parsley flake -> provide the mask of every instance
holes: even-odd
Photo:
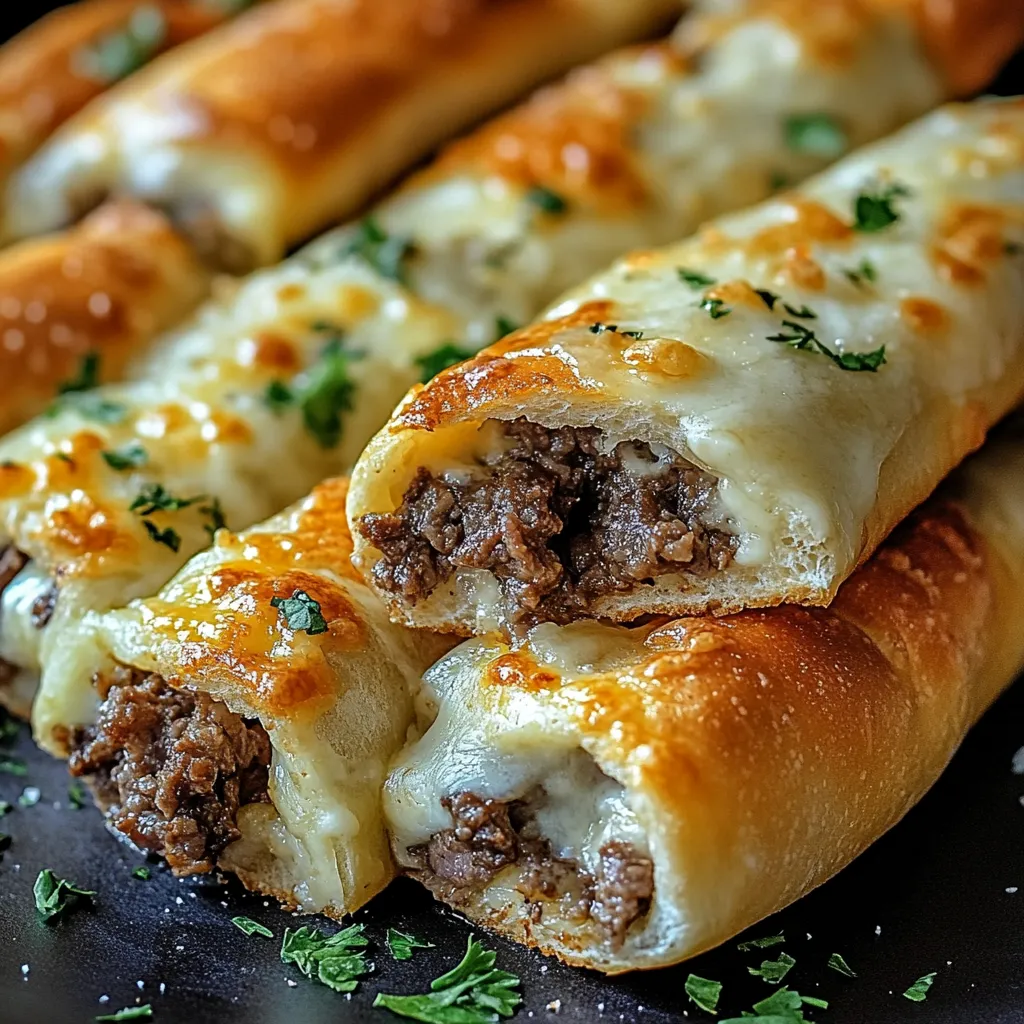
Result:
[[[199,511],[210,519],[209,523],[204,525],[204,529],[208,534],[212,542],[216,537],[217,531],[223,528],[227,528],[227,521],[218,498],[214,498],[210,505],[200,507]]]
[[[525,197],[528,202],[544,213],[552,215],[564,214],[568,208],[568,202],[557,193],[543,186],[537,185],[527,190]]]
[[[515,990],[520,983],[515,975],[494,968],[496,954],[469,937],[465,957],[453,970],[432,981],[429,993],[418,995],[398,995],[379,993],[373,1003],[374,1007],[383,1007],[400,1016],[430,1024],[482,1024],[513,1015],[521,1002],[521,995]]]
[[[834,351],[818,339],[815,333],[804,325],[791,320],[784,320],[781,325],[789,330],[767,337],[770,342],[782,343],[797,350],[814,351],[826,356],[842,369],[855,372],[863,371],[875,372],[886,362],[884,345],[875,350],[863,353],[847,352],[839,353]]]
[[[855,287],[862,288],[869,284],[874,283],[877,279],[877,271],[873,264],[866,258],[863,258],[856,268],[844,268],[842,272],[846,277]]]
[[[698,304],[701,309],[707,312],[711,319],[718,319],[729,315],[733,310],[725,306],[724,300],[720,298],[705,298],[702,302]]]
[[[268,938],[273,938],[273,932],[264,925],[246,916],[237,916],[232,918],[232,924],[248,936],[257,935]]]
[[[12,810],[12,806],[9,802],[4,800],[0,800],[0,817],[2,817],[8,813]]]
[[[181,544],[181,535],[171,527],[167,527],[162,530],[157,527],[153,522],[147,519],[143,521],[143,526],[149,536],[154,542],[165,546],[175,553],[179,552]]]
[[[778,934],[753,940],[749,940],[738,944],[737,949],[744,952],[748,952],[757,949],[761,949],[770,948],[785,942],[784,932]]]
[[[780,296],[766,289],[756,289],[755,292],[761,299],[769,310],[774,310],[775,304],[779,300]]]
[[[123,27],[104,34],[77,52],[75,59],[76,66],[88,77],[107,84],[116,82],[137,70],[149,61],[164,43],[167,35],[167,25],[162,10],[154,5],[146,4],[135,9]]]
[[[50,869],[44,869],[39,873],[33,888],[36,909],[44,920],[49,920],[72,908],[83,898],[87,899],[97,894],[93,891],[82,889],[74,883],[56,877]]]
[[[382,276],[402,284],[407,284],[404,263],[413,250],[410,240],[402,236],[390,235],[383,230],[375,218],[367,217],[361,221],[356,229],[353,237],[341,253],[342,257],[353,256],[360,258]]]
[[[17,739],[20,730],[17,720],[12,717],[4,710],[0,707],[0,744],[8,744],[12,743]]]
[[[903,994],[904,998],[916,1002],[924,1002],[938,972],[930,972],[916,980]]]
[[[357,987],[359,979],[369,971],[364,950],[368,943],[361,924],[351,926],[331,936],[325,936],[317,929],[305,926],[295,931],[286,928],[280,954],[282,962],[295,964],[307,977],[317,980],[338,992],[351,992]]]
[[[168,512],[181,510],[202,500],[202,495],[186,499],[175,497],[159,483],[153,483],[145,486],[129,507],[129,511],[135,511],[142,517],[148,516],[158,511]]]
[[[419,939],[407,933],[402,932],[390,927],[387,932],[386,941],[391,954],[395,960],[404,961],[412,958],[414,949],[434,948],[433,944]]]
[[[324,449],[334,448],[340,441],[342,433],[342,413],[352,409],[355,384],[349,375],[349,365],[352,359],[359,358],[359,354],[345,351],[341,339],[336,337],[325,346],[317,363],[307,373],[307,382],[298,395],[298,403],[301,410],[305,427]]]
[[[825,158],[836,158],[848,148],[849,140],[846,132],[836,118],[826,113],[794,114],[787,118],[784,125],[784,134],[787,147],[794,152]]]
[[[685,981],[684,989],[689,999],[700,1008],[711,1014],[716,1013],[718,1001],[723,987],[720,982],[703,978],[691,973]]]
[[[63,395],[79,393],[91,390],[97,387],[99,383],[99,377],[100,355],[95,352],[89,352],[83,358],[77,376],[58,386],[58,394]]]
[[[18,758],[0,758],[0,773],[4,773],[20,777],[27,775],[27,768],[24,762]]]
[[[144,466],[148,461],[148,454],[143,446],[137,441],[133,441],[119,449],[101,451],[101,455],[105,462],[113,469],[117,471],[123,471]]]
[[[827,966],[846,976],[853,978],[857,977],[856,972],[852,969],[841,955],[837,953],[832,953],[828,959]]]
[[[309,635],[318,635],[327,631],[328,625],[322,613],[320,604],[301,589],[296,589],[290,598],[273,597],[270,604],[279,611],[279,616],[283,616],[287,627],[296,632],[304,631]]]
[[[617,324],[606,324],[599,322],[595,322],[589,326],[588,330],[593,334],[614,333],[626,338],[641,339],[643,336],[643,330],[624,330],[619,328]]]
[[[777,960],[764,960],[758,968],[748,966],[748,972],[755,977],[759,977],[769,984],[779,984],[785,977],[796,963],[795,959],[783,951]]]
[[[150,880],[151,876],[151,870],[146,866],[138,866],[131,870],[131,876],[136,879],[146,881]]]
[[[697,290],[716,284],[716,279],[695,271],[682,267],[677,267],[677,273],[681,281],[689,285],[692,289]]]
[[[48,418],[54,418],[64,411],[74,411],[86,419],[105,424],[113,425],[122,423],[128,417],[128,408],[122,403],[92,395],[73,392],[63,396],[48,407],[44,414]]]
[[[112,1014],[98,1016],[93,1019],[97,1022],[114,1022],[138,1020],[147,1020],[152,1019],[153,1015],[151,1004],[144,1004],[142,1005],[123,1008]]]
[[[854,230],[864,233],[876,233],[897,222],[901,216],[894,204],[895,199],[905,197],[911,194],[905,186],[896,183],[887,186],[875,192],[865,191],[856,196],[854,204]]]
[[[784,309],[791,315],[797,318],[806,319],[817,319],[817,314],[807,306],[803,305],[798,309],[795,307],[784,303]]]
[[[821,1009],[827,1009],[827,1001],[814,997],[802,996],[797,992],[783,986],[767,998],[758,1002],[753,1005],[753,1013],[746,1013],[742,1016],[721,1021],[720,1024],[811,1024],[804,1015],[802,1007],[806,1005]]]
[[[280,413],[295,403],[295,395],[291,388],[281,380],[273,380],[268,384],[264,394],[264,400],[273,412]]]
[[[81,809],[86,806],[88,799],[87,792],[85,788],[81,783],[75,782],[68,789],[68,797],[69,807],[76,810]]]
[[[415,362],[420,369],[420,383],[426,383],[445,369],[472,357],[474,353],[451,342],[446,342],[433,351],[420,356],[416,357]]]

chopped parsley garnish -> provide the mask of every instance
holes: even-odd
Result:
[[[700,1008],[711,1014],[716,1013],[718,1001],[723,987],[721,983],[700,977],[690,973],[685,982],[684,988],[687,995],[692,1002]]]
[[[756,289],[755,292],[761,299],[769,310],[774,310],[775,304],[779,300],[780,296],[766,289]]]
[[[589,326],[588,330],[593,334],[614,333],[618,334],[624,337],[639,339],[643,337],[643,331],[639,330],[620,330],[617,324],[606,324],[599,322],[595,322]]]
[[[797,318],[806,319],[817,319],[817,314],[807,306],[803,305],[798,309],[793,306],[784,303],[784,309],[791,315]]]
[[[746,1013],[742,1016],[721,1021],[720,1024],[811,1024],[804,1015],[802,1007],[806,1005],[821,1009],[827,1009],[827,1001],[814,997],[804,996],[783,986],[767,998],[758,1002],[753,1005],[753,1013]]]
[[[405,961],[412,958],[414,949],[434,948],[433,944],[419,939],[407,933],[401,932],[393,928],[388,928],[386,941],[391,954],[395,960]]]
[[[8,813],[12,810],[12,806],[9,802],[4,800],[0,800],[0,817],[2,817]]]
[[[415,359],[416,364],[420,369],[420,383],[426,383],[445,369],[472,357],[475,353],[450,342],[443,344],[436,349]]]
[[[101,455],[105,462],[113,469],[117,471],[123,471],[144,466],[148,460],[148,454],[143,446],[137,441],[133,441],[119,449],[102,451]]]
[[[0,758],[0,773],[4,773],[16,776],[22,777],[27,774],[27,767],[21,759],[15,758]]]
[[[866,283],[874,283],[877,279],[877,271],[873,264],[866,258],[864,257],[855,269],[847,268],[843,269],[843,273],[852,284],[859,288],[863,288]]]
[[[537,185],[527,190],[525,197],[528,202],[546,214],[557,215],[565,213],[568,208],[568,202],[557,193],[543,186]]]
[[[930,972],[916,980],[903,994],[906,999],[916,1002],[924,1002],[936,976],[937,972]]]
[[[796,963],[795,959],[783,951],[776,960],[764,960],[759,967],[748,967],[748,972],[755,977],[759,977],[771,984],[779,984],[785,977]]]
[[[352,239],[341,253],[342,257],[351,256],[359,257],[382,276],[406,285],[404,262],[413,249],[408,238],[387,234],[373,217],[366,217],[359,224]]]
[[[503,315],[498,315],[495,320],[496,339],[499,339],[519,329],[519,325],[514,322],[509,318]]]
[[[689,285],[692,289],[697,290],[713,285],[717,283],[715,279],[699,272],[682,267],[677,267],[677,272],[680,280]]]
[[[134,511],[145,517],[159,511],[167,512],[180,510],[203,500],[203,495],[185,499],[175,497],[159,483],[153,483],[145,486],[129,507],[129,511]]]
[[[41,792],[39,788],[34,786],[29,786],[24,788],[17,801],[20,807],[25,808],[36,806],[39,802],[41,798]]]
[[[264,394],[264,400],[274,413],[281,413],[295,402],[295,395],[291,388],[281,380],[274,380],[269,383]]]
[[[77,782],[68,787],[68,797],[69,807],[76,810],[85,807],[88,801],[87,791],[81,783]]]
[[[204,525],[204,529],[210,537],[212,542],[215,538],[218,530],[227,527],[227,521],[218,498],[214,498],[210,505],[203,506],[198,510],[210,519],[209,523]]]
[[[17,721],[13,718],[9,716],[7,712],[0,708],[0,744],[9,744],[15,741],[19,734],[19,726]]]
[[[79,393],[91,390],[97,387],[99,383],[99,372],[100,358],[97,352],[89,352],[83,358],[77,376],[65,382],[58,387],[58,394],[63,395]]]
[[[181,535],[171,527],[167,527],[162,530],[157,527],[153,522],[147,519],[143,521],[143,525],[147,533],[152,540],[167,547],[171,550],[176,553],[180,550],[181,540]]]
[[[832,953],[828,959],[827,966],[842,974],[852,978],[857,977],[856,972],[852,969],[841,955],[837,953]]]
[[[778,933],[778,934],[753,940],[749,940],[738,944],[737,949],[744,952],[748,952],[757,949],[763,949],[768,948],[785,943],[785,938],[784,933]]]
[[[257,935],[268,938],[273,938],[273,932],[264,925],[246,916],[237,916],[232,918],[232,923],[244,933],[248,936]]]
[[[885,229],[900,220],[900,212],[895,208],[894,200],[911,194],[906,187],[896,183],[887,186],[875,192],[865,191],[857,195],[854,205],[854,230],[866,233],[874,233]]]
[[[307,977],[317,980],[338,992],[351,992],[357,987],[359,979],[368,972],[364,949],[369,944],[363,933],[363,924],[350,926],[331,936],[325,936],[317,929],[305,926],[295,931],[286,928],[280,955],[283,962],[295,964]]]
[[[72,409],[84,418],[93,421],[112,425],[124,422],[128,415],[128,408],[122,403],[92,395],[72,392],[52,403],[43,415],[53,419],[63,411]]]
[[[453,970],[433,981],[429,993],[418,995],[396,995],[379,993],[372,1004],[376,1007],[383,1007],[400,1016],[430,1024],[486,1024],[502,1017],[512,1017],[521,1002],[521,995],[515,990],[520,983],[515,975],[495,968],[496,955],[470,936],[465,957]]]
[[[322,614],[320,604],[301,589],[296,589],[290,598],[273,597],[270,604],[279,611],[279,616],[283,616],[287,627],[296,632],[303,631],[310,635],[318,635],[327,631],[328,625]]]
[[[98,1022],[114,1022],[152,1019],[153,1015],[151,1004],[144,1004],[137,1006],[124,1008],[119,1010],[112,1014],[98,1016],[93,1019]]]
[[[131,876],[139,880],[148,881],[151,877],[151,870],[146,866],[138,866],[131,870]]]
[[[335,336],[324,348],[318,361],[308,372],[308,379],[297,398],[306,428],[323,448],[334,448],[340,440],[342,432],[341,414],[352,409],[355,384],[349,376],[349,364],[352,359],[359,358],[359,354],[345,351],[341,338]]]
[[[707,312],[711,319],[718,319],[729,315],[733,310],[725,306],[724,300],[719,298],[706,298],[699,304],[699,308]]]
[[[848,136],[838,121],[829,114],[821,113],[791,115],[785,120],[784,133],[787,147],[795,152],[826,158],[833,158],[838,156],[848,148]]]
[[[791,320],[784,320],[781,325],[789,330],[775,335],[768,336],[767,340],[778,343],[782,343],[799,350],[814,351],[826,356],[842,369],[855,372],[860,371],[874,372],[886,362],[884,345],[875,350],[862,353],[845,352],[839,353],[834,351],[818,339],[815,333],[804,325]]]
[[[76,64],[86,76],[105,83],[113,83],[136,71],[150,60],[165,41],[167,32],[167,25],[163,13],[158,7],[149,4],[136,8],[122,28],[102,35],[76,54]]]
[[[49,920],[70,909],[83,899],[87,899],[97,894],[93,891],[82,889],[74,883],[56,877],[50,869],[44,869],[39,873],[33,888],[36,909],[44,920]]]

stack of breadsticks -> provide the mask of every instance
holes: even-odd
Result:
[[[1024,101],[941,102],[977,93],[1024,38],[1024,12],[994,0],[704,0],[663,40],[642,43],[678,11],[671,1],[270,0],[103,92],[7,174],[3,230],[21,241],[0,253],[0,348],[16,393],[0,448],[0,700],[31,718],[37,741],[89,782],[112,827],[183,875],[223,868],[297,909],[340,916],[359,907],[403,870],[481,925],[605,972],[670,964],[716,944],[825,881],[898,820],[935,780],[970,726],[1024,663],[1024,446],[1010,424],[981,444],[1024,395]],[[626,42],[461,138],[368,209],[372,195],[439,142],[543,79]],[[356,211],[361,215],[277,262],[295,244]],[[237,273],[192,313],[217,271]]]

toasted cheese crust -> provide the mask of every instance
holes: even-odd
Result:
[[[949,106],[880,144],[864,149],[794,192],[707,226],[693,239],[665,249],[636,252],[559,301],[547,316],[411,392],[356,465],[349,504],[353,524],[369,513],[394,513],[420,467],[465,475],[478,460],[495,458],[482,424],[524,417],[547,428],[598,426],[609,444],[637,441],[675,451],[718,480],[718,499],[739,548],[727,570],[700,578],[673,571],[597,600],[593,613],[627,621],[647,612],[677,614],[788,602],[827,603],[845,577],[1022,396],[1024,381],[1020,352],[1024,339],[1024,103],[1013,99]],[[469,632],[494,628],[502,619],[478,572],[466,570],[416,604],[389,592],[392,614],[411,624]],[[369,574],[382,554],[357,533],[356,561]]]
[[[469,919],[573,963],[611,972],[668,965],[708,949],[799,897],[837,872],[905,814],[937,777],[971,724],[1011,680],[1024,660],[1021,620],[1024,454],[1019,437],[984,448],[938,496],[917,512],[844,584],[829,609],[773,608],[716,619],[696,617],[627,628],[583,621],[566,627],[538,626],[518,651],[494,635],[465,642],[426,673],[425,686],[439,707],[435,724],[399,756],[388,780],[385,808],[399,862],[423,872],[420,849],[452,824],[445,802],[462,792],[499,803],[543,799],[536,819],[555,856],[585,861],[593,838],[615,829],[653,859],[653,895],[617,947],[555,892],[540,899],[518,875],[516,865],[504,866],[483,884],[465,885],[446,896]],[[571,767],[576,784],[564,796],[559,781]]]
[[[385,4],[364,0],[283,0],[248,13],[215,36],[161,61],[84,112],[63,130],[12,183],[5,213],[12,233],[20,237],[68,222],[91,195],[115,190],[136,194],[170,209],[227,269],[239,270],[280,259],[286,249],[354,209],[447,136],[549,76],[613,46],[650,33],[679,8],[674,0],[401,0]]]
[[[52,132],[107,88],[156,55],[200,35],[228,19],[233,13],[231,5],[208,4],[197,0],[109,0],[87,0],[55,10],[0,47],[0,184],[46,140]],[[109,39],[137,39],[135,46],[110,46]],[[97,52],[107,45],[107,55]]]
[[[57,397],[59,389],[80,377],[85,360],[96,359],[96,379],[103,382],[122,378],[150,340],[188,314],[208,292],[211,277],[164,216],[129,200],[106,204],[69,231],[18,244],[0,252],[0,377],[6,387],[0,410],[0,433],[8,432],[44,410]]]

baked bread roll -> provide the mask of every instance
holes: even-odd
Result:
[[[56,128],[111,85],[129,75],[159,53],[195,37],[226,20],[248,3],[210,3],[199,0],[83,0],[55,10],[0,47],[0,184],[47,139]]]
[[[636,252],[561,299],[548,315],[412,391],[358,461],[349,498],[358,562],[401,622],[469,634],[593,616],[629,621],[645,613],[688,614],[794,602],[825,605],[856,566],[1022,396],[1024,373],[1024,100],[987,100],[943,108],[889,139],[861,150],[794,192],[707,226],[695,238],[662,250]]]
[[[344,516],[344,479],[320,485],[300,505],[241,535],[220,531],[213,547],[194,558],[158,596],[83,623],[61,652],[66,689],[47,693],[45,714],[57,716],[67,728],[72,773],[87,778],[111,825],[144,850],[164,856],[177,875],[221,869],[236,872],[250,888],[259,889],[300,910],[340,916],[361,906],[394,876],[381,814],[381,794],[386,765],[415,727],[413,697],[424,669],[451,644],[391,624],[381,603],[350,569],[351,542]],[[96,671],[98,692],[89,682]]]
[[[151,339],[186,316],[209,291],[210,275],[164,216],[131,200],[105,204],[69,230],[20,243],[0,252],[0,378],[5,386],[0,408],[0,433],[5,433],[48,408],[61,389],[114,380],[130,374],[130,363]]]
[[[347,214],[445,138],[549,76],[622,43],[653,31],[680,8],[675,0],[282,0],[249,12],[214,35],[159,61],[75,117],[12,181],[6,204],[7,225],[14,236],[34,234],[69,223],[102,194],[125,191],[167,208],[209,256],[224,269],[240,271],[281,259],[286,249]]]
[[[1024,658],[1024,441],[1019,437],[984,448],[843,585],[828,610],[789,606],[722,617],[664,620],[628,628],[590,622],[537,626],[517,651],[493,635],[465,642],[427,672],[421,703],[437,705],[435,724],[402,753],[388,780],[384,806],[399,863],[469,920],[574,963],[610,973],[668,965],[706,950],[802,896],[846,865],[906,813],[934,782],[970,726],[1018,671]]]

